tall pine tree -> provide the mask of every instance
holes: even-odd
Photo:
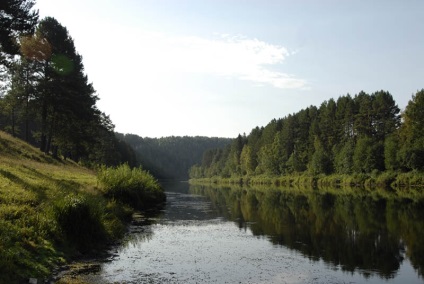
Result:
[[[35,0],[2,0],[0,3],[0,65],[7,65],[11,63],[7,59],[8,55],[14,55],[19,54],[19,38],[24,35],[32,34],[37,23],[38,19],[38,11],[31,10],[35,4]]]

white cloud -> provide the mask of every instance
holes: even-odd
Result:
[[[308,82],[288,74],[270,69],[271,66],[278,68],[281,63],[291,54],[285,47],[274,45],[255,39],[250,39],[245,37],[224,35],[211,39],[192,36],[186,37],[167,36],[163,34],[153,33],[143,33],[138,37],[136,46],[138,50],[136,52],[141,70],[145,75],[172,73],[204,73],[232,77],[253,82],[257,84],[271,85],[277,88],[288,89],[297,89],[306,88]]]

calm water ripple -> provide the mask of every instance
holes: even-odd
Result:
[[[361,236],[375,236],[369,232],[362,232],[356,224],[348,224],[317,215],[332,211],[320,210],[309,210],[317,204],[306,203],[304,198],[294,198],[292,203],[281,203],[282,194],[277,194],[268,200],[279,204],[275,207],[265,207],[265,195],[258,193],[254,198],[241,189],[220,191],[215,189],[195,188],[189,189],[188,183],[167,184],[167,204],[165,210],[158,216],[152,218],[152,224],[134,228],[124,245],[118,248],[113,259],[103,264],[100,272],[95,275],[87,275],[86,280],[95,283],[422,283],[422,279],[399,247],[394,257],[399,257],[398,265],[391,263],[369,266],[359,263],[350,263],[347,259],[357,259],[367,263],[367,255],[356,255],[351,258],[342,255],[360,250],[359,243],[364,242],[368,244]],[[370,260],[374,262],[393,257],[393,247],[384,252],[385,245],[402,244],[397,241],[385,241],[393,237],[379,227],[379,237],[372,240],[377,252],[383,257]],[[332,227],[336,230],[343,226],[347,229],[339,235],[329,236]],[[290,216],[294,211],[287,211],[289,206],[295,207],[300,216]],[[341,249],[340,245],[353,245],[355,250]],[[331,203],[331,209],[338,201],[325,199],[324,203]],[[295,223],[305,217],[304,223]],[[340,242],[328,246],[329,242]],[[282,206],[286,207],[285,211],[280,211]],[[314,235],[309,233],[316,230]],[[307,224],[312,220],[314,224]]]

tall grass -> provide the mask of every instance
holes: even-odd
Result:
[[[102,221],[102,218],[105,213],[104,210],[93,199],[83,195],[70,194],[64,198],[57,201],[54,206],[54,216],[57,223],[60,235],[64,239],[78,250],[82,252],[87,252],[94,248],[97,248],[99,243],[104,243],[107,239],[107,235],[106,230]]]
[[[162,202],[164,202],[166,197],[162,188],[157,180],[149,173],[140,167],[131,169],[128,164],[124,164],[117,167],[108,167],[102,166],[98,171],[97,177],[99,182],[102,186],[105,195],[118,200],[135,208],[140,209],[147,209],[155,206]]]
[[[43,279],[50,275],[53,268],[63,264],[73,256],[102,247],[122,236],[126,229],[126,221],[131,218],[132,211],[129,207],[112,200],[105,198],[104,194],[97,186],[97,179],[95,173],[70,161],[62,161],[56,160],[42,153],[37,149],[0,131],[0,283],[27,283],[29,278],[36,278]]]

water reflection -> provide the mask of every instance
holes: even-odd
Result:
[[[215,188],[203,186],[191,186],[189,192],[206,196],[210,199],[215,210],[220,214],[238,223],[240,228],[250,228],[254,235],[267,237],[273,244],[283,246],[298,251],[311,260],[323,260],[328,264],[348,272],[358,272],[367,277],[375,274],[386,279],[394,278],[404,260],[407,256],[420,277],[423,277],[424,259],[424,244],[421,240],[424,236],[424,200],[401,198],[394,196],[371,195],[367,192],[347,192],[336,193],[327,191],[283,189],[225,188]]]

